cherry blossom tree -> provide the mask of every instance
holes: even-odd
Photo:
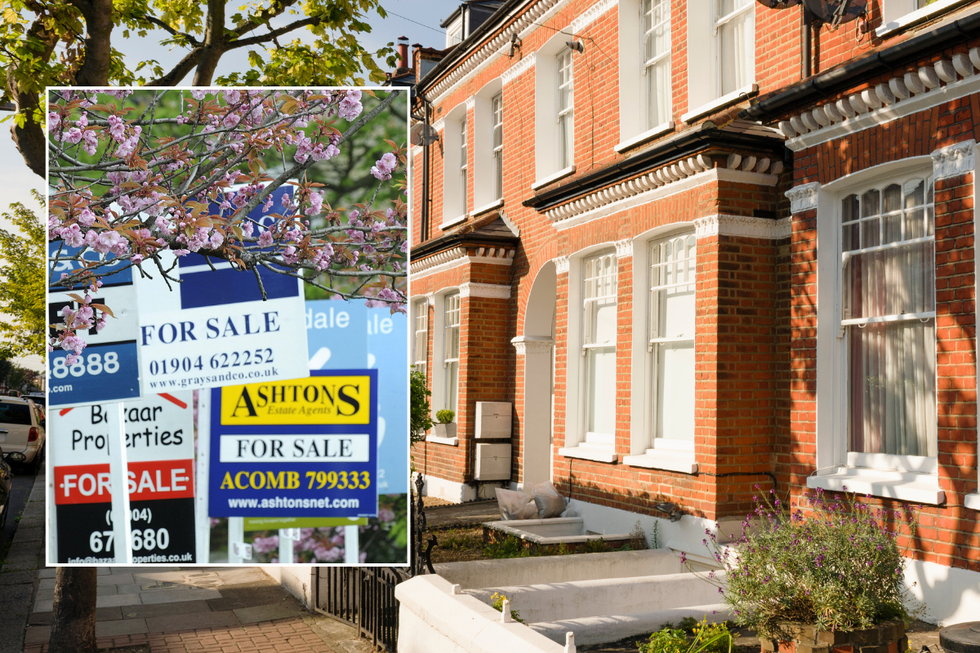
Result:
[[[85,346],[84,331],[104,328],[113,309],[91,301],[105,274],[91,258],[114,259],[113,275],[131,267],[144,276],[160,275],[171,286],[178,281],[172,259],[194,252],[208,259],[222,260],[246,274],[266,297],[259,269],[300,278],[336,297],[368,299],[404,313],[407,249],[406,204],[397,200],[389,206],[374,205],[381,186],[394,183],[403,189],[405,153],[394,141],[370,169],[377,183],[350,210],[325,204],[321,184],[311,180],[310,171],[317,163],[337,157],[357,133],[403,95],[398,92],[378,93],[356,90],[201,90],[186,91],[64,90],[52,92],[48,109],[50,210],[48,225],[49,238],[57,243],[47,261],[52,273],[61,262],[73,262],[72,271],[51,279],[53,288],[77,289],[78,308],[64,307],[59,333],[49,344],[70,351],[68,366]]]

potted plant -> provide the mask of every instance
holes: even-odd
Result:
[[[457,426],[454,422],[455,412],[448,409],[444,409],[436,412],[436,417],[437,421],[433,427],[435,435],[442,438],[455,438],[457,433]]]
[[[719,587],[737,625],[755,629],[762,642],[762,650],[783,653],[852,653],[873,648],[877,653],[905,653],[908,647],[904,626],[925,609],[914,605],[902,578],[906,561],[897,541],[904,531],[913,536],[917,521],[911,509],[889,511],[862,503],[845,490],[844,494],[831,495],[819,490],[806,496],[807,509],[785,510],[771,490],[772,499],[755,497],[756,510],[743,521],[741,535],[729,544],[719,545],[716,534],[709,531],[705,543],[726,574],[707,574]]]

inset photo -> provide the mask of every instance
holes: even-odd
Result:
[[[365,88],[289,89],[62,89],[48,93],[48,403],[37,424],[47,443],[48,565],[187,565],[324,563],[379,565],[408,565],[409,477],[406,152],[408,92]]]

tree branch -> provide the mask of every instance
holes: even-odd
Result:
[[[229,50],[267,43],[280,36],[304,27],[318,25],[322,22],[322,18],[318,17],[312,17],[301,20],[295,21],[283,27],[270,31],[269,33],[247,38],[235,40],[229,43],[227,49]]]
[[[177,63],[171,71],[160,77],[147,83],[147,86],[174,86],[180,82],[189,72],[195,68],[200,58],[203,47],[197,46],[187,53],[181,61]]]

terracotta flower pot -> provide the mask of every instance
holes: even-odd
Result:
[[[794,638],[786,641],[777,641],[761,638],[763,653],[906,653],[908,646],[904,625],[901,621],[886,621],[870,629],[844,632],[817,630],[814,625],[798,624],[784,624],[783,629]]]

